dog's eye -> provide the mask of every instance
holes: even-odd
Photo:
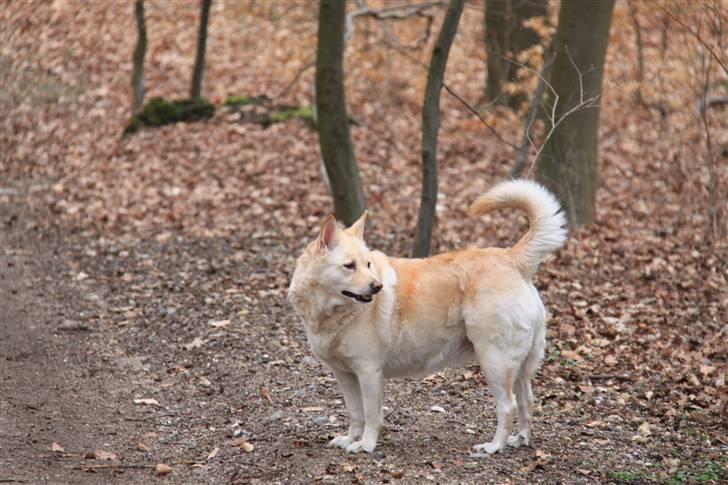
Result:
[[[355,262],[351,262],[343,265],[347,269],[353,270],[356,268],[356,264]]]
[[[371,262],[368,262],[367,264],[367,268],[370,268],[371,266]]]

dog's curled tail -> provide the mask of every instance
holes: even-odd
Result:
[[[527,232],[510,251],[513,255],[522,274],[529,279],[534,275],[540,262],[550,253],[561,247],[566,239],[566,220],[558,202],[549,191],[537,183],[524,179],[503,182],[497,185],[476,200],[470,207],[470,212],[475,215],[480,215],[497,209],[506,208],[522,209],[526,214],[529,221],[529,228]]]

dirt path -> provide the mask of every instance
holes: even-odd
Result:
[[[106,346],[86,297],[74,283],[70,257],[74,250],[59,232],[42,232],[38,215],[24,206],[29,197],[39,197],[32,189],[39,186],[30,185],[5,190],[10,201],[2,206],[2,232],[0,239],[1,296],[0,335],[0,477],[4,482],[98,483],[99,477],[74,469],[83,464],[102,464],[97,460],[83,460],[84,455],[99,450],[120,450],[135,433],[135,427],[120,420],[125,410],[115,399],[121,389],[130,387],[130,380],[115,368],[101,363],[99,358]],[[125,480],[138,475],[130,470],[124,470]],[[54,442],[61,447],[55,451],[51,450]]]
[[[716,483],[725,478],[725,428],[703,413],[687,414],[671,423],[654,418],[653,408],[637,399],[645,379],[637,374],[595,376],[590,384],[572,363],[548,359],[535,385],[538,406],[533,447],[487,457],[471,455],[471,445],[488,440],[495,424],[492,400],[476,367],[449,371],[421,380],[392,381],[386,386],[386,429],[373,455],[351,455],[324,447],[327,440],[347,426],[342,401],[332,376],[311,357],[305,338],[284,297],[293,258],[294,242],[276,237],[196,240],[169,233],[152,240],[74,234],[67,230],[54,229],[42,207],[42,190],[29,191],[27,184],[3,194],[0,265],[2,277],[0,333],[0,481],[24,483],[148,483],[160,462],[173,468],[162,480],[177,483],[372,483],[388,481],[403,483],[519,483],[672,482]],[[64,451],[50,450],[56,442]]]

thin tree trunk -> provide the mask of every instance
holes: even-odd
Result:
[[[132,88],[132,93],[133,97],[132,104],[132,115],[137,112],[142,105],[144,100],[144,61],[147,45],[144,9],[144,4],[143,0],[136,0],[135,5],[135,15],[137,24],[138,38],[133,57]]]
[[[345,22],[346,18],[346,0],[320,0],[318,39],[315,81],[315,92],[317,120],[321,153],[329,180],[334,201],[336,218],[349,225],[356,221],[366,208],[366,204],[350,134],[345,99],[343,64]]]
[[[505,82],[517,82],[517,73],[518,67],[508,60],[515,60],[518,53],[540,43],[541,40],[536,32],[522,26],[524,21],[533,17],[546,16],[547,0],[485,0],[485,38],[487,66],[486,93],[486,99],[497,104],[507,105],[516,109],[525,99],[524,95],[510,96],[504,95],[502,87]]]
[[[201,95],[201,87],[204,70],[208,21],[210,8],[212,0],[201,0],[200,11],[200,22],[199,27],[197,48],[191,88],[191,99],[199,99]]]
[[[577,110],[563,118],[564,114],[584,100],[600,95],[614,0],[562,0],[557,31],[553,44],[555,59],[551,69],[551,85],[558,95],[555,120],[563,119],[547,142],[537,163],[538,177],[559,197],[571,224],[577,226],[595,222],[595,196],[598,183],[597,173],[599,105]],[[551,95],[549,106],[557,100]]]
[[[421,199],[415,235],[412,256],[417,257],[426,257],[430,251],[431,238],[434,222],[438,188],[437,175],[437,141],[440,122],[440,96],[449,53],[464,6],[465,0],[451,0],[439,34],[434,47],[429,68],[423,106],[421,147],[422,153],[422,186]]]

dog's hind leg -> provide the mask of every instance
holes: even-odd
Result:
[[[511,367],[501,367],[505,362],[496,362],[492,355],[488,356],[489,350],[484,348],[485,352],[476,350],[482,371],[485,375],[489,388],[496,401],[497,427],[493,440],[488,443],[479,444],[474,447],[477,451],[484,451],[491,454],[502,450],[506,447],[508,438],[511,432],[514,415],[517,405],[513,392],[513,381],[518,369]]]
[[[344,435],[337,436],[330,441],[328,445],[346,449],[352,443],[360,439],[364,428],[364,416],[363,405],[359,382],[356,375],[332,369],[338,384],[343,394],[346,407],[350,417],[350,423],[348,433]]]
[[[515,395],[519,414],[519,434],[509,436],[507,442],[509,446],[518,447],[523,445],[528,446],[530,442],[530,434],[532,421],[533,397],[531,386],[531,375],[522,368],[514,386]]]
[[[530,444],[530,439],[534,399],[531,385],[531,381],[542,361],[546,342],[545,337],[546,330],[545,323],[545,313],[543,310],[536,321],[534,336],[531,347],[525,361],[522,365],[515,383],[514,389],[519,413],[519,434],[508,437],[508,445],[516,447]]]
[[[474,307],[465,312],[466,331],[468,338],[472,342],[480,367],[486,378],[489,388],[495,399],[497,418],[497,428],[492,442],[475,445],[475,450],[495,453],[506,448],[511,431],[517,404],[514,394],[514,385],[519,373],[523,359],[531,345],[532,335],[527,328],[513,323],[512,316],[506,312],[498,311],[497,307],[492,306],[487,309]]]

